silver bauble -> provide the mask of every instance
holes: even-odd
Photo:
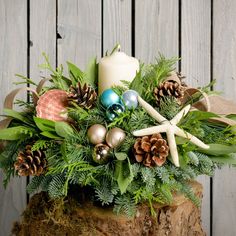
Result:
[[[137,108],[138,104],[138,93],[134,90],[128,90],[124,92],[122,98],[123,96],[123,101],[125,105],[128,109],[133,109]]]
[[[96,125],[93,125],[88,129],[87,134],[88,138],[91,143],[96,145],[97,144],[102,143],[105,139],[107,130],[106,129],[103,125],[98,124],[94,124]]]
[[[98,144],[94,147],[93,156],[93,161],[99,164],[104,164],[108,162],[109,156],[109,148],[110,150],[109,146],[108,146],[104,144]]]
[[[110,130],[107,133],[106,138],[106,142],[111,148],[115,148],[119,146],[124,140],[126,136],[125,132],[122,129],[118,128],[114,128]]]

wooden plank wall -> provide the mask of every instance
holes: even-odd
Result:
[[[206,84],[214,78],[218,82],[216,88],[224,91],[224,95],[229,98],[235,99],[236,81],[236,29],[234,25],[236,14],[236,1],[230,0],[96,0],[0,0],[0,97],[2,102],[7,92],[12,89],[12,83],[15,79],[13,74],[18,73],[27,75],[38,81],[41,76],[47,76],[47,71],[37,69],[37,65],[42,63],[43,59],[41,53],[46,51],[53,66],[64,64],[68,60],[73,62],[84,68],[88,60],[95,55],[99,58],[108,50],[112,49],[118,41],[125,52],[138,58],[145,62],[153,62],[159,51],[167,56],[180,56],[183,60],[176,66],[187,76],[189,84],[196,86]],[[231,168],[225,168],[216,172],[213,179],[202,177],[198,179],[204,184],[204,197],[202,211],[203,224],[207,235],[225,235],[230,236],[236,235],[236,227],[234,223],[236,219],[236,191],[235,184],[236,170]],[[22,178],[13,180],[5,191],[0,184],[0,236],[9,235],[12,222],[19,217],[26,204],[27,198],[25,190],[26,180]],[[0,172],[0,181],[4,178]]]
[[[15,73],[23,74],[27,74],[27,0],[8,0],[6,1],[0,1],[0,89],[0,102],[1,100],[0,112],[2,115],[2,105],[5,97],[10,90],[14,87],[12,83],[16,80]],[[0,170],[0,235],[2,236],[9,235],[9,230],[12,226],[12,222],[18,219],[22,211],[26,205],[26,192],[25,194],[26,179],[22,178],[17,178],[13,179],[5,191],[2,184],[3,176]],[[23,94],[21,98],[25,97],[27,96]]]

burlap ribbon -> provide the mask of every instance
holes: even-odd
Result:
[[[218,122],[223,123],[227,125],[234,126],[236,125],[236,121],[228,118],[225,116],[232,114],[236,114],[236,103],[232,101],[227,100],[221,96],[217,95],[208,95],[204,92],[203,92],[199,89],[189,87],[185,87],[187,88],[184,88],[184,96],[182,100],[181,101],[183,105],[193,100],[194,94],[195,96],[198,92],[202,98],[198,101],[193,103],[192,105],[192,109],[197,109],[202,111],[211,112],[216,114],[220,117],[210,119],[210,121]],[[171,81],[169,80],[175,81],[180,84],[181,84],[181,82],[179,78],[175,72],[172,72],[170,76],[168,77],[167,77],[166,81]]]

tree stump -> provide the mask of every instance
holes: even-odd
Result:
[[[113,213],[112,208],[103,208],[95,206],[90,202],[86,202],[81,205],[73,199],[69,199],[65,204],[59,201],[50,201],[46,193],[39,193],[32,197],[24,213],[22,222],[16,222],[12,231],[14,235],[21,236],[43,236],[47,235],[52,236],[56,235],[59,236],[66,235],[71,236],[75,235],[90,236],[126,236],[157,235],[184,236],[205,235],[201,225],[201,210],[194,205],[191,201],[187,199],[182,195],[175,195],[172,205],[154,205],[156,213],[155,217],[150,217],[150,210],[148,206],[144,204],[138,207],[137,215],[133,218],[129,218],[124,215],[117,215]],[[197,182],[192,182],[193,191],[202,199],[202,185]]]

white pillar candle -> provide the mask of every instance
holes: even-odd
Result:
[[[136,73],[139,69],[139,62],[136,58],[132,57],[130,57],[123,52],[115,51],[117,52],[113,52],[110,56],[106,56],[102,58],[99,64],[98,88],[99,95],[100,94],[105,90],[110,88],[113,86],[118,85],[122,85],[122,80],[132,82],[132,81],[136,75]]]

